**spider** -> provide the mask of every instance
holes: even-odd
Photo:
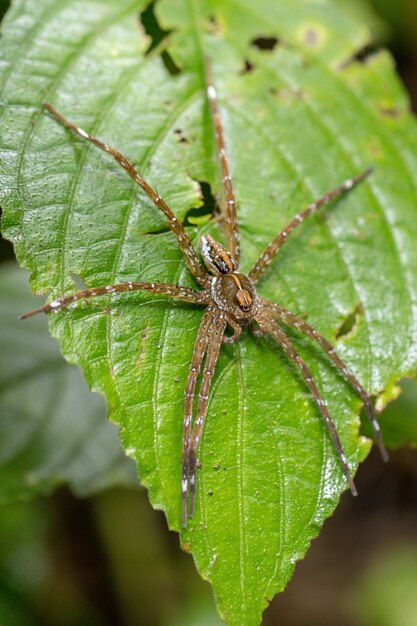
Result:
[[[246,275],[240,271],[240,241],[235,198],[226,151],[224,135],[210,64],[206,59],[205,69],[206,91],[211,114],[224,189],[224,219],[227,248],[207,234],[201,238],[202,263],[185,229],[163,199],[150,186],[122,154],[64,118],[53,106],[46,102],[42,105],[55,119],[68,129],[112,156],[127,172],[165,216],[170,229],[176,237],[188,268],[201,290],[196,290],[178,285],[153,282],[130,282],[84,289],[56,299],[20,317],[25,319],[41,312],[49,313],[82,299],[114,293],[142,290],[206,307],[196,338],[185,389],[182,446],[181,502],[181,521],[183,529],[194,513],[196,488],[197,452],[203,430],[211,384],[222,343],[233,343],[238,340],[244,327],[249,327],[256,336],[269,335],[298,367],[327,427],[352,495],[358,494],[333,420],[309,369],[282,328],[282,324],[294,328],[319,344],[331,361],[360,396],[370,420],[382,457],[386,461],[388,457],[377,420],[368,394],[336,353],[332,345],[304,320],[280,305],[261,297],[257,292],[256,285],[291,234],[303,221],[333,199],[353,188],[371,172],[370,168],[345,181],[313,202],[293,218],[272,240]],[[193,420],[193,405],[199,376],[200,384],[195,415]],[[232,335],[224,334],[228,325],[232,330]]]

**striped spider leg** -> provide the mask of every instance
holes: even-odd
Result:
[[[355,177],[347,179],[339,186],[329,191],[313,202],[305,209],[295,215],[285,228],[278,233],[274,239],[270,242],[249,272],[249,277],[256,283],[264,273],[277,253],[287,240],[290,235],[306,218],[315,213],[326,204],[354,187],[372,172],[372,168],[367,168]]]
[[[336,353],[332,344],[328,341],[306,322],[302,319],[285,308],[275,303],[263,300],[266,310],[270,311],[274,319],[277,319],[286,325],[294,328],[301,332],[318,343],[333,363],[340,371],[349,384],[354,388],[361,398],[371,424],[382,457],[385,462],[389,459],[382,437],[380,427],[375,415],[369,396],[359,382]]]
[[[141,176],[130,162],[117,150],[111,147],[72,123],[65,118],[53,107],[48,103],[44,101],[43,106],[52,116],[64,126],[82,138],[85,139],[113,157],[127,172],[132,179],[141,187],[158,209],[162,211],[166,217],[169,228],[174,233],[189,269],[197,282],[201,286],[207,285],[207,274],[194,248],[186,231],[167,204]]]
[[[262,332],[267,333],[277,342],[291,360],[298,366],[308,388],[320,411],[327,427],[349,485],[353,497],[357,495],[357,491],[349,469],[347,459],[342,447],[335,424],[321,396],[315,383],[311,372],[307,365],[298,353],[290,340],[278,323],[274,320],[272,316],[262,311],[256,319]]]
[[[182,487],[182,527],[186,527],[187,520],[188,496],[190,491],[190,501],[189,516],[192,517],[194,512],[195,493],[196,489],[197,449],[200,440],[206,413],[210,387],[221,346],[223,335],[227,324],[224,313],[213,304],[208,306],[199,328],[196,339],[185,390],[185,405],[183,431]],[[198,399],[197,414],[193,428],[193,405],[197,380],[201,370],[204,357],[206,357]]]
[[[135,282],[127,281],[127,282],[111,285],[97,287],[81,290],[67,296],[63,296],[38,308],[20,316],[19,319],[26,319],[40,313],[47,313],[61,309],[77,301],[103,295],[139,290],[146,291],[156,294],[168,296],[186,302],[203,305],[208,303],[209,300],[207,290],[198,291],[178,285],[154,282]]]
[[[255,319],[259,324],[261,332],[268,332],[287,354],[299,367],[307,385],[313,396],[328,428],[336,450],[353,495],[357,493],[346,462],[346,457],[337,434],[335,426],[326,406],[319,393],[309,370],[280,326],[275,320],[277,319],[287,325],[295,328],[318,343],[326,353],[329,358],[359,395],[363,402],[371,424],[383,460],[388,461],[388,455],[382,437],[381,431],[369,396],[356,378],[337,355],[333,346],[313,328],[300,318],[283,307],[267,300],[262,299],[262,309],[265,314]],[[371,173],[372,169],[367,168],[356,176],[348,179],[313,202],[305,209],[297,214],[276,236],[263,252],[251,269],[248,275],[251,280],[256,284],[293,231],[300,224],[307,218],[333,199],[353,188]]]
[[[212,80],[212,72],[210,59],[205,56],[205,76],[207,97],[209,104],[212,116],[217,153],[219,159],[225,198],[224,199],[225,204],[224,208],[227,244],[231,255],[238,265],[240,260],[240,242],[237,217],[237,210],[232,181],[227,156],[222,124],[219,110],[217,102],[217,93]]]

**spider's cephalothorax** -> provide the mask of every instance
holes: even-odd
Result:
[[[234,322],[248,322],[253,319],[257,306],[257,297],[254,283],[250,278],[240,273],[237,262],[224,247],[210,236],[206,235],[202,239],[201,245],[202,255],[207,268],[215,276],[210,281],[210,292],[213,300],[220,310],[224,312],[227,321],[234,327]]]
[[[228,250],[208,235],[202,238],[202,254],[208,274],[197,254],[186,231],[165,202],[149,185],[123,155],[67,120],[48,103],[43,106],[64,126],[111,155],[128,173],[166,217],[168,225],[175,236],[190,271],[201,290],[199,291],[177,285],[137,281],[90,288],[56,299],[21,317],[26,318],[38,313],[54,311],[78,300],[107,294],[137,290],[143,290],[206,306],[195,342],[185,389],[182,447],[182,526],[186,527],[187,515],[193,516],[196,487],[197,451],[202,434],[210,388],[222,342],[234,342],[239,338],[243,327],[254,321],[257,335],[268,335],[278,343],[287,355],[298,367],[327,427],[352,493],[356,496],[356,490],[335,425],[313,379],[312,374],[285,332],[282,325],[293,327],[320,345],[329,358],[360,396],[370,419],[382,456],[386,461],[387,455],[369,396],[355,377],[338,356],[330,343],[302,319],[285,308],[257,295],[255,286],[295,228],[306,218],[332,199],[351,189],[369,174],[369,169],[352,178],[322,196],[296,215],[275,237],[256,261],[248,275],[244,275],[239,271],[240,255],[240,242],[235,201],[215,89],[212,83],[210,65],[206,63],[207,95],[212,115],[217,149],[225,194],[223,217]],[[201,378],[197,403],[194,408],[194,398],[200,372]],[[231,325],[233,336],[224,335],[227,325]]]

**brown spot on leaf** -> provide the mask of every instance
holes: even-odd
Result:
[[[276,87],[270,86],[272,87],[268,87],[268,93],[277,98],[281,100],[287,101],[296,99],[298,100],[302,100],[304,96],[304,91],[300,88],[294,88],[284,87],[278,90]]]
[[[310,27],[306,29],[304,36],[304,42],[308,47],[313,48],[318,44],[319,40],[319,34],[317,30],[313,27]]]
[[[148,335],[148,327],[145,327],[141,333],[140,334],[139,352],[136,361],[136,368],[138,368],[139,369],[141,364],[143,360],[145,347],[144,346],[145,340],[147,339]]]
[[[381,155],[381,150],[379,145],[375,143],[371,143],[369,147],[370,153],[371,154],[373,158],[379,158]]]
[[[391,119],[396,119],[400,116],[400,112],[399,109],[394,106],[384,106],[382,105],[378,107],[378,109],[379,113],[384,117],[393,118]]]
[[[222,29],[219,21],[216,15],[212,14],[209,14],[205,22],[205,28],[206,32],[209,32],[214,34],[219,35],[222,33]]]

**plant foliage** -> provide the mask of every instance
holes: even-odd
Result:
[[[4,23],[1,50],[1,125],[3,230],[14,243],[19,263],[30,271],[33,290],[54,296],[73,291],[81,281],[89,286],[139,279],[193,284],[175,242],[162,217],[118,166],[94,147],[74,137],[43,112],[41,104],[46,99],[74,122],[124,152],[185,222],[197,246],[202,232],[222,236],[215,219],[210,219],[214,195],[221,202],[221,188],[215,163],[211,122],[204,94],[203,55],[211,56],[238,203],[243,253],[242,270],[246,271],[279,228],[311,200],[371,164],[375,171],[363,184],[307,222],[293,236],[258,287],[261,293],[301,314],[332,342],[368,391],[388,401],[396,381],[416,368],[417,306],[417,131],[388,53],[365,54],[370,39],[366,29],[328,2],[311,0],[225,0],[161,0],[150,10],[144,0],[16,0]],[[297,562],[335,507],[346,483],[320,416],[299,374],[275,345],[247,334],[237,345],[224,347],[216,372],[201,449],[196,516],[182,535],[183,547],[193,553],[199,572],[212,583],[221,616],[230,624],[256,625],[268,600],[285,587]],[[96,299],[50,316],[50,327],[68,361],[79,364],[90,386],[106,396],[110,418],[118,424],[126,453],[135,459],[153,505],[165,511],[171,528],[180,529],[180,474],[183,391],[201,310],[140,293]],[[370,444],[358,435],[360,401],[316,347],[295,334],[294,341],[310,366],[335,420],[352,469],[365,456]]]

